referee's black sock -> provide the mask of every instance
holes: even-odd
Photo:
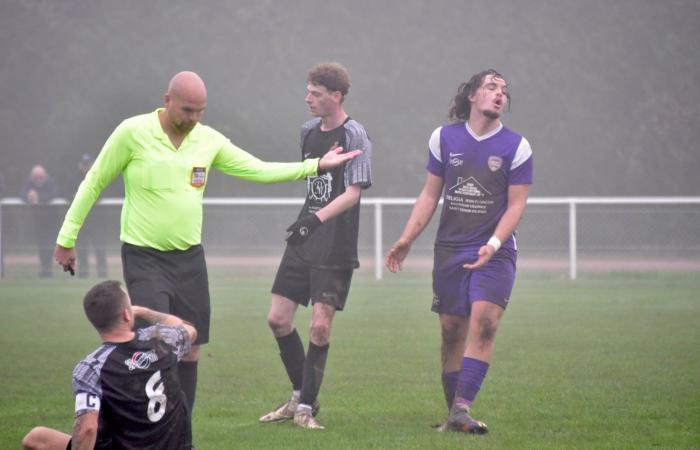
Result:
[[[308,352],[304,366],[303,375],[303,382],[300,399],[300,403],[312,406],[318,395],[322,381],[326,363],[329,348],[329,344],[322,346],[318,346],[309,341],[309,347]]]
[[[280,351],[280,355],[294,390],[301,390],[302,386],[303,372],[305,357],[303,344],[299,335],[295,328],[291,333],[285,336],[276,338]]]
[[[198,361],[180,361],[178,364],[178,373],[181,387],[185,395],[186,402],[191,415],[192,413],[196,395],[197,375]]]

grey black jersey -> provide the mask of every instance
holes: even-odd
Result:
[[[303,124],[301,133],[302,160],[321,157],[336,143],[346,151],[363,150],[362,154],[350,161],[321,175],[307,178],[307,194],[305,203],[298,217],[314,213],[325,206],[346,191],[347,186],[358,184],[364,189],[371,187],[371,160],[372,146],[364,127],[357,122],[349,118],[340,126],[335,129],[326,131],[321,130],[321,120],[317,118]],[[320,268],[337,269],[355,268],[359,266],[357,255],[357,243],[359,227],[359,212],[360,206],[359,201],[356,205],[322,224],[303,245],[293,247],[299,257],[309,265]]]
[[[158,325],[138,330],[134,339],[125,343],[105,343],[77,364],[73,373],[73,388],[76,400],[76,416],[91,412],[99,412],[98,442],[96,448],[142,449],[189,449],[191,445],[191,427],[188,413],[177,375],[177,363],[190,348],[186,330],[181,327],[175,328]]]

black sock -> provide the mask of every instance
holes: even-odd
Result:
[[[322,346],[318,346],[309,341],[308,353],[304,364],[303,377],[303,382],[301,391],[300,402],[307,405],[313,405],[318,395],[322,381],[326,363],[329,348],[329,344]]]
[[[305,357],[303,344],[296,328],[291,333],[286,336],[276,338],[280,351],[280,355],[294,390],[299,390],[302,388],[303,370]]]
[[[198,361],[180,361],[178,364],[178,372],[181,388],[185,395],[185,399],[191,415],[193,409],[196,393]]]

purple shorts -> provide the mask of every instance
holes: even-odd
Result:
[[[469,270],[462,267],[463,263],[472,262],[477,259],[478,248],[459,250],[436,247],[434,253],[433,280],[433,300],[431,310],[436,313],[463,316],[469,316],[471,311],[471,303],[475,301],[484,300],[498,305],[505,309],[509,301],[515,278],[517,253],[513,250],[508,248],[501,248],[486,265],[476,270]]]

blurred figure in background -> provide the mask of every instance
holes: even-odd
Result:
[[[31,205],[31,217],[33,230],[38,250],[40,268],[39,277],[52,277],[52,261],[54,246],[54,236],[59,224],[57,210],[47,205],[59,195],[56,183],[49,175],[43,165],[35,165],[31,170],[20,194],[21,199]]]
[[[97,275],[100,278],[106,278],[108,273],[104,234],[99,220],[101,215],[91,215],[86,218],[81,231],[81,246],[76,248],[77,259],[78,263],[78,276],[82,278],[90,276],[90,266],[89,249],[92,248],[95,254]],[[86,153],[81,156],[78,162],[79,175],[78,173],[77,183],[71,193],[74,196],[77,191],[81,181],[83,180],[94,162],[93,155]]]

